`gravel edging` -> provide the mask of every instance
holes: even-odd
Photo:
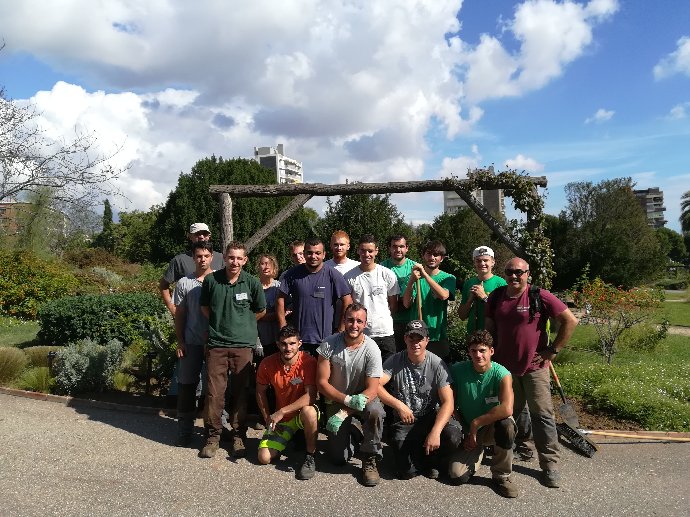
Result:
[[[22,390],[4,387],[0,387],[0,393],[12,396],[62,404],[69,407],[84,406],[110,410],[159,415],[160,416],[175,416],[176,411],[150,407],[100,401],[69,396],[63,396]]]

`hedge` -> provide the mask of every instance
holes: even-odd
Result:
[[[42,344],[62,345],[88,338],[100,344],[104,344],[114,339],[118,340],[126,347],[136,340],[146,337],[150,331],[151,319],[165,313],[167,309],[157,296],[146,293],[128,293],[124,294],[92,295],[66,297],[45,303],[37,313],[40,326],[38,337]]]

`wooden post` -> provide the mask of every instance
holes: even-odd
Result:
[[[226,247],[233,239],[233,230],[232,207],[232,200],[229,194],[225,193],[220,193],[221,217],[221,250],[224,255]]]

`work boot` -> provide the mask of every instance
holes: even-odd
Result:
[[[502,496],[508,498],[513,498],[518,497],[518,489],[516,483],[513,482],[510,476],[506,478],[493,478],[492,483],[497,493]]]
[[[202,458],[213,458],[218,450],[219,448],[219,443],[214,441],[213,442],[207,441],[206,445],[204,446],[199,455]]]
[[[559,488],[560,484],[560,475],[558,471],[553,469],[551,470],[546,470],[542,471],[541,479],[541,483],[545,486],[551,488]]]
[[[362,466],[362,482],[364,486],[372,487],[377,485],[380,481],[379,473],[377,467],[377,460],[376,455],[371,455],[367,456],[364,460]]]
[[[316,467],[314,454],[306,453],[304,460],[296,475],[297,479],[302,480],[308,480],[314,477],[316,471],[315,468]]]
[[[237,458],[241,458],[245,456],[246,451],[244,441],[242,437],[236,433],[233,435],[231,450],[233,457]]]

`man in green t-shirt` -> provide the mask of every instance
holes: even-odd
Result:
[[[511,480],[513,451],[516,426],[512,416],[514,397],[512,387],[512,376],[506,368],[497,363],[491,361],[494,352],[492,335],[484,330],[480,330],[469,336],[467,343],[470,360],[454,364],[451,368],[456,407],[456,415],[462,424],[464,436],[463,445],[450,456],[449,472],[452,479],[459,484],[467,483],[481,464],[484,448],[488,445],[494,445],[494,453],[490,467],[495,491],[505,497],[518,497],[517,485]]]
[[[390,258],[381,262],[381,265],[393,271],[397,278],[401,296],[405,290],[411,274],[412,269],[415,263],[414,261],[406,257],[409,249],[404,235],[400,234],[396,234],[389,238],[388,243]],[[397,311],[392,314],[393,320],[396,351],[399,352],[406,349],[404,338],[407,323],[418,317],[409,308],[405,308],[399,300]]]
[[[458,316],[463,320],[467,320],[467,335],[471,334],[476,330],[484,329],[484,307],[490,293],[499,286],[505,286],[506,282],[503,278],[492,273],[495,264],[494,251],[486,245],[475,248],[472,255],[474,267],[477,275],[467,279],[463,285],[461,302],[458,307]]]
[[[403,307],[410,309],[411,314],[416,314],[420,310],[416,300],[419,295],[421,299],[421,318],[418,314],[414,319],[422,319],[429,328],[429,341],[428,350],[446,360],[449,354],[449,346],[447,336],[447,312],[448,302],[455,299],[456,277],[441,270],[440,266],[446,254],[446,247],[439,241],[430,241],[424,246],[422,254],[423,264],[416,263],[412,268],[411,274],[403,295]],[[420,280],[420,292],[418,296],[416,285],[416,280]]]
[[[222,428],[221,417],[225,402],[225,395],[229,371],[232,375],[231,392],[230,424],[233,430],[232,453],[234,457],[243,457],[245,452],[244,437],[246,430],[247,382],[253,374],[252,361],[258,335],[256,321],[265,314],[266,304],[263,287],[258,279],[242,270],[247,260],[246,247],[242,243],[234,241],[227,245],[224,257],[225,267],[206,276],[201,287],[200,306],[201,312],[208,318],[209,324],[206,358],[207,364],[207,393],[205,407],[206,414],[205,425],[208,435],[206,444],[200,452],[202,458],[211,458],[218,451]]]

